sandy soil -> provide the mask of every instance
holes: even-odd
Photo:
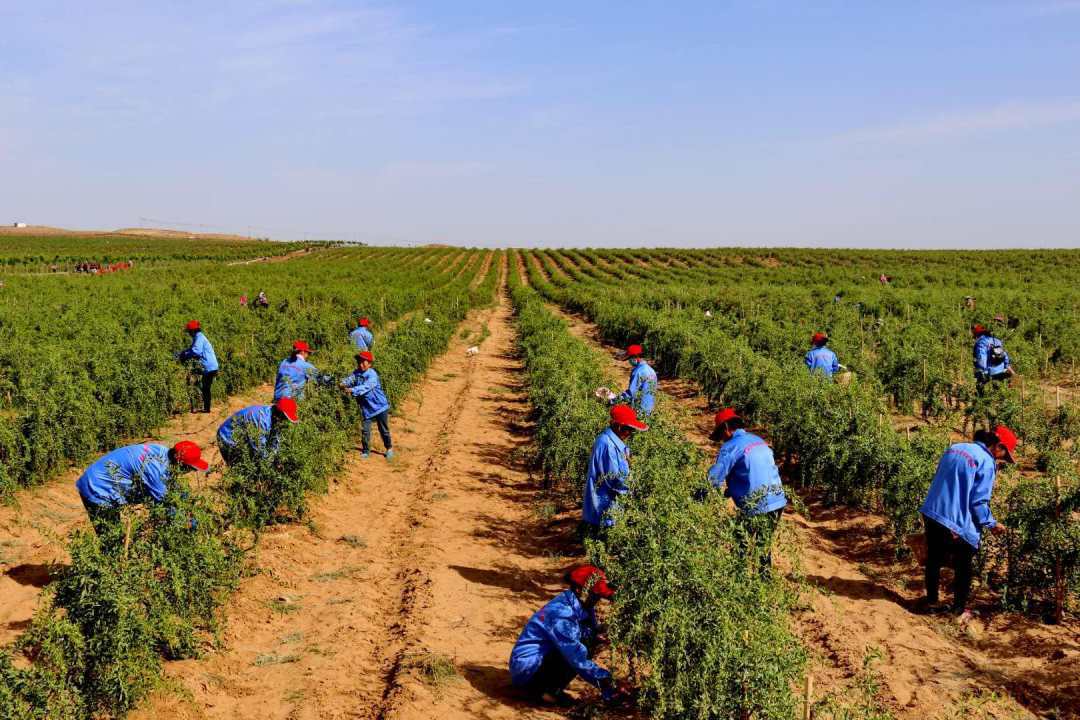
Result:
[[[1063,626],[1049,626],[1018,615],[996,612],[983,591],[978,601],[980,618],[965,632],[947,620],[917,615],[912,610],[922,594],[921,568],[912,561],[895,561],[882,517],[845,508],[826,508],[809,498],[807,514],[787,513],[787,525],[795,531],[800,567],[792,577],[804,576],[803,606],[794,618],[796,629],[811,650],[817,700],[829,694],[851,697],[867,656],[881,655],[871,666],[881,685],[877,698],[901,718],[945,717],[952,713],[1002,717],[1041,715],[1058,707],[1062,717],[1080,717],[1080,624],[1073,618]],[[659,390],[678,408],[685,432],[700,446],[710,448],[711,412],[692,382],[662,378]],[[617,359],[618,348],[604,344],[596,327],[582,318],[551,308],[567,320],[573,333],[609,354],[614,372],[628,382],[629,366]]]
[[[66,549],[68,533],[88,521],[74,485],[85,466],[72,468],[43,485],[17,492],[12,505],[0,506],[0,595],[0,643],[10,642],[27,625],[37,604],[37,596],[50,579],[50,570],[69,561]],[[132,439],[130,443],[153,441],[170,445],[181,440],[190,440],[199,444],[212,465],[221,465],[215,439],[218,426],[233,412],[249,405],[270,402],[274,387],[267,384],[228,399],[226,403],[216,402],[211,414],[180,414],[151,436]],[[189,475],[196,484],[216,481],[217,473],[213,471],[199,479]]]
[[[133,717],[220,718],[559,718],[557,712],[525,706],[511,692],[506,664],[512,644],[528,616],[559,590],[558,579],[573,553],[568,523],[551,522],[537,512],[537,488],[522,465],[522,449],[531,435],[519,361],[514,356],[509,304],[504,298],[497,307],[471,316],[466,338],[457,333],[451,349],[434,363],[415,391],[391,419],[397,457],[389,462],[377,454],[365,461],[353,454],[325,497],[315,499],[309,524],[271,529],[261,540],[257,574],[243,584],[228,606],[227,649],[200,660],[172,664],[168,673],[190,693],[190,700],[163,692]],[[483,324],[490,330],[477,355],[466,359],[464,348],[476,344]],[[454,669],[435,679],[424,670],[443,662]]]

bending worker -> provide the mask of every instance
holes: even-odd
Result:
[[[738,516],[751,541],[746,549],[760,554],[763,573],[771,567],[772,538],[787,502],[772,450],[763,438],[745,431],[743,419],[731,408],[724,408],[714,416],[714,430],[710,438],[722,444],[714,464],[708,472],[708,480],[716,490],[724,486],[724,496],[732,498],[738,510]]]
[[[973,350],[973,358],[974,370],[977,386],[981,390],[984,385],[991,381],[1004,381],[1014,374],[1009,356],[1005,349],[1001,340],[993,336],[990,331],[980,324],[974,324],[972,328],[972,334],[975,339]]]
[[[298,420],[298,408],[295,400],[290,397],[279,398],[273,405],[261,405],[251,406],[238,411],[229,417],[218,429],[217,440],[222,457],[227,465],[232,466],[240,457],[240,449],[234,434],[240,427],[248,427],[250,448],[254,452],[268,458],[276,454],[280,443],[280,432],[286,422],[295,424]]]
[[[357,351],[371,351],[373,348],[373,334],[370,329],[370,322],[368,317],[361,317],[358,321],[357,326],[349,335],[350,339]]]
[[[938,605],[940,569],[948,557],[952,557],[954,565],[953,603],[951,609],[963,622],[971,618],[967,608],[973,576],[973,561],[980,544],[982,531],[988,529],[995,533],[1004,532],[1005,528],[997,523],[989,507],[999,462],[1015,462],[1014,453],[1017,443],[1016,435],[1006,426],[997,426],[992,431],[980,430],[975,433],[973,441],[951,445],[941,457],[926,499],[920,509],[924,519],[927,545],[927,559],[925,568],[926,606],[932,612],[946,609]]]
[[[643,348],[637,344],[627,347],[626,356],[633,369],[632,370],[627,390],[613,398],[612,402],[629,404],[640,411],[646,417],[652,414],[655,404],[655,399],[654,395],[657,384],[657,376],[655,371],[643,358]]]
[[[603,571],[591,565],[582,565],[568,572],[563,579],[570,587],[550,601],[530,618],[512,650],[509,665],[513,685],[523,690],[531,699],[565,706],[573,701],[564,691],[576,675],[600,689],[605,702],[620,698],[621,690],[612,679],[611,673],[591,660],[597,638],[597,624],[594,609],[599,600],[612,598],[614,594]]]
[[[75,484],[91,522],[99,534],[109,525],[119,521],[119,511],[122,506],[147,500],[163,502],[167,494],[169,481],[174,468],[206,471],[209,465],[201,456],[200,447],[191,441],[181,441],[171,448],[155,443],[136,444],[115,449],[100,458],[88,467]]]
[[[815,332],[811,339],[812,348],[805,354],[805,362],[811,373],[818,372],[822,373],[827,377],[831,377],[841,369],[836,354],[830,349],[826,347],[828,340],[827,334],[823,332]]]
[[[177,359],[182,360],[196,359],[200,366],[201,378],[200,382],[204,413],[209,413],[211,409],[211,390],[213,382],[219,372],[219,365],[213,347],[201,329],[201,323],[197,320],[191,320],[186,324],[185,329],[191,337],[192,342],[189,348],[176,355]]]
[[[583,494],[582,527],[582,536],[602,539],[607,528],[614,525],[618,498],[629,492],[628,482],[630,473],[629,462],[630,452],[626,442],[634,432],[647,430],[648,426],[640,421],[633,409],[629,405],[619,404],[610,409],[610,425],[597,437],[592,448]]]
[[[374,361],[373,354],[365,350],[356,355],[357,369],[341,382],[341,386],[357,400],[363,414],[362,431],[362,458],[366,459],[370,457],[371,432],[372,421],[376,422],[385,450],[385,457],[389,460],[394,456],[388,421],[390,405],[387,397],[381,386],[380,378],[372,366]]]
[[[315,375],[319,372],[316,367],[307,361],[307,357],[310,352],[310,347],[306,342],[297,340],[293,343],[291,352],[289,357],[280,363],[275,381],[274,400],[289,397],[303,398],[303,388],[310,376]]]

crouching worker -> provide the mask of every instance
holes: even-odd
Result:
[[[303,397],[303,389],[310,377],[318,374],[317,368],[306,360],[311,350],[307,342],[298,340],[293,343],[290,355],[280,363],[275,381],[275,387],[273,399],[276,401],[282,398]]]
[[[841,367],[835,353],[827,347],[828,337],[825,332],[815,332],[811,339],[812,348],[806,353],[804,360],[811,373],[820,373],[830,378],[840,371]]]
[[[747,538],[747,550],[760,554],[762,572],[767,574],[772,566],[771,552],[773,536],[787,502],[772,450],[763,438],[745,431],[743,419],[731,408],[724,408],[714,416],[714,429],[711,439],[722,444],[715,462],[708,472],[708,480],[715,489],[724,488],[724,496],[732,498],[738,510],[738,518]]]
[[[603,539],[607,529],[615,524],[613,514],[617,509],[617,498],[630,492],[628,484],[630,473],[629,461],[630,453],[627,442],[633,433],[647,430],[648,426],[639,420],[633,408],[627,405],[614,405],[610,411],[610,425],[596,439],[592,448],[583,494],[583,501],[581,534],[583,538]]]
[[[77,481],[76,485],[87,513],[96,531],[100,534],[110,525],[119,521],[120,508],[125,505],[147,501],[164,502],[174,469],[206,471],[209,465],[201,456],[201,449],[192,441],[181,441],[172,448],[152,443],[130,445],[113,450],[90,465]]]
[[[597,623],[594,608],[600,599],[611,599],[614,594],[603,571],[591,565],[583,565],[570,570],[564,578],[569,588],[555,597],[529,619],[512,650],[509,663],[512,683],[534,700],[564,705],[573,702],[564,690],[578,674],[586,681],[600,689],[605,702],[617,700],[624,694],[613,680],[610,672],[596,664],[591,658],[597,641]]]
[[[363,351],[356,354],[357,368],[352,374],[342,380],[341,387],[356,398],[363,414],[362,433],[362,458],[366,459],[370,458],[371,430],[372,422],[376,423],[384,446],[386,459],[393,459],[392,441],[388,423],[390,404],[381,386],[379,376],[372,366],[374,361],[372,353],[368,351]]]
[[[1006,426],[997,426],[992,431],[978,430],[970,443],[955,443],[947,449],[940,460],[926,499],[920,509],[924,519],[927,545],[927,557],[925,569],[925,609],[932,612],[946,609],[938,605],[940,569],[951,556],[954,565],[953,602],[951,608],[962,623],[972,618],[967,608],[973,576],[973,562],[981,541],[981,531],[988,529],[995,533],[1002,533],[1006,529],[997,523],[989,507],[999,462],[1015,462],[1013,453],[1018,442],[1015,434]]]
[[[280,443],[280,433],[285,423],[296,423],[298,419],[298,408],[295,400],[289,396],[278,400],[272,405],[261,405],[251,406],[238,411],[229,417],[219,428],[217,435],[217,441],[223,459],[228,467],[233,465],[241,458],[241,450],[235,434],[240,427],[249,427],[247,438],[252,452],[268,459],[276,454]]]

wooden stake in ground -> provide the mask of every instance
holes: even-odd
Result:
[[[811,720],[812,714],[813,675],[808,672],[805,679],[804,692],[804,705],[803,720]]]

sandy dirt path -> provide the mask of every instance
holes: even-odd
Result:
[[[135,717],[290,719],[379,718],[542,718],[560,715],[522,706],[509,689],[506,662],[514,640],[530,613],[559,591],[558,580],[572,550],[549,538],[548,523],[534,511],[537,493],[520,461],[530,433],[520,365],[514,356],[509,304],[504,298],[495,308],[471,315],[445,355],[437,359],[391,422],[397,456],[391,463],[375,453],[366,462],[353,452],[327,496],[315,499],[309,524],[273,527],[261,538],[257,574],[244,582],[229,604],[225,650],[202,659],[171,664],[168,674],[191,692],[188,700],[169,692],[157,694]],[[425,680],[424,665],[448,659],[455,669],[444,681]],[[479,344],[480,354],[466,359],[464,348]],[[490,334],[480,342],[484,325]]]
[[[810,501],[809,516],[788,512],[785,519],[796,531],[802,571],[809,585],[802,609],[795,616],[796,629],[810,649],[818,699],[831,692],[850,695],[869,654],[881,655],[871,666],[882,683],[877,698],[901,718],[941,717],[948,709],[977,707],[990,714],[1029,716],[1059,708],[1063,717],[1080,717],[1080,632],[1075,623],[1061,627],[1044,625],[1021,616],[997,612],[988,613],[965,634],[947,620],[916,615],[911,610],[922,593],[921,569],[910,561],[897,568],[881,518],[846,508],[825,508]],[[659,385],[669,407],[677,413],[688,436],[699,446],[715,451],[707,437],[711,428],[709,407],[694,385],[684,380],[661,378]],[[629,379],[629,364],[616,358],[620,349],[605,343],[597,328],[586,319],[548,306],[567,321],[573,333],[608,354],[613,370],[624,383]]]

